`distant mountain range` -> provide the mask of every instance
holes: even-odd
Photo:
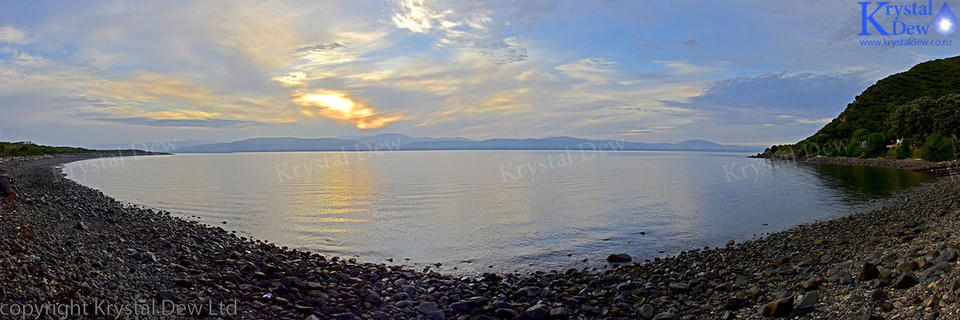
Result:
[[[400,134],[382,134],[374,136],[356,137],[322,138],[309,139],[284,137],[274,138],[256,138],[226,143],[217,143],[178,147],[172,152],[181,153],[213,153],[258,152],[323,151],[371,151],[432,150],[560,150],[569,149],[574,150],[585,149],[626,150],[690,151],[757,152],[763,148],[746,146],[724,145],[702,140],[690,140],[677,143],[647,143],[616,140],[594,140],[566,137],[554,137],[538,139],[501,139],[475,140],[457,137],[449,138],[411,137]]]
[[[169,140],[167,141],[144,142],[132,143],[104,144],[90,145],[85,146],[90,149],[101,150],[126,150],[131,149],[155,152],[163,152],[170,153],[181,150],[185,148],[202,145],[216,144],[218,142],[205,140]]]

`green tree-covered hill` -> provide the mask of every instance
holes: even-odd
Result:
[[[793,145],[773,146],[764,153],[768,156],[780,156],[797,157],[817,155],[830,156],[921,158],[938,161],[955,159],[960,132],[960,56],[921,63],[904,72],[888,76],[868,88],[854,99],[839,116],[819,130],[816,134]]]

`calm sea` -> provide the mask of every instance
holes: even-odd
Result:
[[[439,262],[442,273],[475,274],[487,271],[523,271],[576,268],[604,268],[607,254],[626,253],[641,261],[706,246],[721,246],[728,240],[741,241],[817,220],[834,218],[871,206],[872,201],[933,179],[921,173],[876,168],[809,164],[744,158],[743,154],[688,152],[585,152],[577,151],[466,151],[334,152],[199,154],[85,160],[65,165],[63,170],[70,178],[122,201],[153,207],[280,245],[369,262],[426,266]]]

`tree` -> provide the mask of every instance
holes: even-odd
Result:
[[[865,129],[862,128],[855,131],[854,132],[851,138],[854,141],[852,142],[856,142],[865,141],[868,137],[870,133],[870,132]]]
[[[935,106],[930,110],[932,121],[932,133],[936,133],[948,137],[956,135],[960,135],[960,94],[955,94],[946,95],[936,100]]]
[[[883,134],[879,133],[874,133],[869,135],[866,141],[866,145],[864,153],[865,157],[872,158],[878,157],[886,155],[887,151],[886,145],[886,140]]]
[[[923,145],[926,150],[924,159],[934,161],[942,161],[953,160],[955,157],[955,152],[952,140],[944,137],[938,134],[933,134],[927,138],[927,142]]]
[[[896,154],[896,158],[899,159],[907,159],[912,157],[912,152],[909,139],[904,139],[901,144],[901,146],[897,148]]]
[[[929,97],[925,96],[907,103],[901,106],[894,111],[890,117],[890,125],[893,132],[900,137],[904,137],[916,134],[928,134],[932,133],[933,127],[933,119],[931,110],[937,105],[937,101]]]

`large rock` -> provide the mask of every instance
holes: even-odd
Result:
[[[657,315],[652,319],[655,320],[672,320],[677,319],[678,315],[675,313],[669,312],[665,312]]]
[[[570,317],[570,312],[567,308],[563,307],[555,307],[557,308],[552,308],[549,313],[549,318],[552,319],[556,319],[560,320],[569,319]]]
[[[876,265],[870,262],[866,262],[861,269],[860,273],[858,276],[858,280],[866,281],[875,279],[879,276],[880,272]]]
[[[897,289],[906,289],[914,286],[920,283],[917,277],[911,273],[904,273],[894,282],[893,286]]]
[[[650,319],[653,318],[655,312],[655,308],[650,304],[645,304],[643,305],[642,305],[639,311],[640,316],[641,316],[646,319]]]
[[[681,282],[671,282],[668,286],[669,289],[673,291],[677,291],[681,292],[689,290],[690,288],[689,284]]]
[[[953,262],[957,261],[958,257],[958,252],[956,251],[949,251],[937,257],[935,261],[938,262]]]
[[[633,258],[629,255],[624,253],[619,253],[621,254],[612,254],[607,257],[607,261],[615,263],[622,263],[631,262]]]
[[[159,301],[176,301],[176,297],[174,292],[171,290],[161,290],[156,294],[155,298]]]
[[[814,306],[819,298],[819,294],[818,291],[810,291],[803,295],[795,304],[795,308],[787,317],[792,319],[794,318],[801,317],[813,311],[814,310]]]
[[[514,309],[500,308],[495,311],[495,316],[499,318],[507,319],[511,319],[515,318],[519,315],[518,314]]]
[[[788,315],[793,311],[794,305],[794,300],[791,296],[783,299],[776,300],[764,306],[761,313],[763,316],[770,317],[784,317]]]
[[[904,262],[897,266],[895,270],[899,273],[909,272],[914,270],[918,268],[918,262],[915,260],[911,260]]]
[[[530,307],[524,312],[524,316],[531,319],[542,319],[546,318],[549,313],[549,309],[543,305],[539,303],[535,305]]]
[[[437,303],[433,302],[422,302],[418,307],[418,311],[421,313],[425,314],[429,314],[433,312],[438,311],[438,307]]]
[[[748,301],[746,299],[737,297],[733,297],[727,299],[724,303],[724,309],[726,310],[733,311],[738,310],[749,305]]]
[[[818,301],[819,297],[818,291],[812,291],[803,295],[796,304],[796,308],[802,308],[814,305]]]
[[[450,309],[457,313],[468,313],[474,309],[474,303],[470,301],[460,301],[450,305]]]
[[[818,289],[822,283],[822,281],[818,279],[811,279],[806,281],[801,282],[796,286],[798,287],[808,291]]]

